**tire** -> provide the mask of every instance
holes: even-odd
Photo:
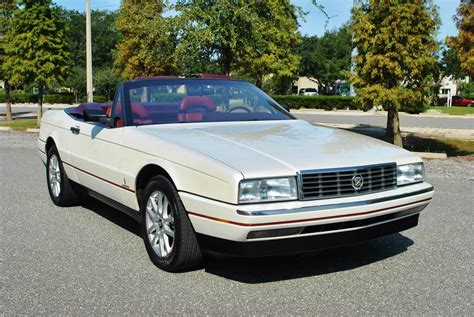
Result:
[[[47,154],[46,173],[46,177],[48,189],[51,199],[55,205],[63,207],[70,206],[75,206],[81,204],[81,193],[79,185],[72,183],[68,178],[64,170],[61,158],[55,145],[53,145],[49,150]]]
[[[176,189],[169,179],[163,176],[155,176],[149,182],[146,187],[140,203],[141,219],[140,223],[142,236],[148,254],[152,262],[161,269],[171,272],[177,272],[189,270],[198,267],[202,261],[202,256],[194,230]]]

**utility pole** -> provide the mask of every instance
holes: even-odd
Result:
[[[92,58],[91,35],[91,19],[90,4],[90,0],[86,0],[86,60],[87,94],[87,102],[93,102],[93,98],[92,65]]]
[[[354,60],[357,55],[357,49],[358,48],[354,47],[351,53],[351,72],[354,72],[355,70],[355,62]],[[353,0],[353,8],[360,8],[362,5],[362,0]],[[353,84],[351,82],[350,87],[350,96],[354,96],[356,95]],[[352,41],[351,39],[352,45],[354,42],[354,35],[352,35]]]

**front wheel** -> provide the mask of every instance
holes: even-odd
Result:
[[[188,270],[198,266],[201,262],[202,258],[196,235],[177,192],[173,185],[166,177],[160,176],[155,176],[150,181],[146,187],[141,203],[141,230],[147,252],[153,263],[160,268],[167,271],[174,272]]]
[[[54,144],[49,150],[47,155],[46,172],[48,189],[52,202],[60,207],[79,205],[81,202],[81,195],[79,186],[71,182],[68,178],[65,172],[57,149]]]

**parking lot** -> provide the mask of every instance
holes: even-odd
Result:
[[[324,315],[472,315],[474,311],[472,295],[474,290],[473,265],[474,158],[454,159],[426,162],[428,180],[436,189],[434,200],[422,213],[419,226],[410,230],[361,245],[326,251],[313,255],[252,259],[208,259],[203,268],[190,272],[174,274],[161,271],[149,261],[136,224],[128,217],[94,200],[90,200],[81,207],[58,208],[50,201],[45,183],[44,168],[36,152],[36,136],[17,133],[0,133],[0,229],[1,285],[0,315],[38,314],[71,315],[152,314],[267,315],[271,314]]]

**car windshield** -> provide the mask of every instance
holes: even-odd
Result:
[[[129,82],[124,85],[125,103],[130,105],[134,125],[141,125],[175,123],[208,122],[239,121],[284,120],[294,119],[288,113],[271,98],[255,86],[245,81],[216,79],[167,79],[163,80],[145,80]]]
[[[314,88],[309,88],[305,89],[305,92],[316,92],[318,91]]]

